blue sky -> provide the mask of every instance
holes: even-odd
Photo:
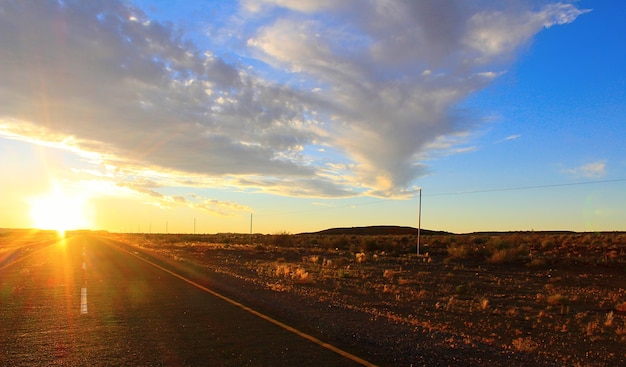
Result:
[[[255,0],[243,1],[138,1],[93,3],[48,1],[0,5],[0,158],[1,227],[62,226],[122,231],[181,232],[197,232],[248,232],[252,212],[255,233],[300,232],[336,227],[384,224],[417,226],[417,189],[422,188],[422,227],[460,233],[487,230],[626,230],[626,97],[625,3],[618,1],[452,1],[448,2]]]

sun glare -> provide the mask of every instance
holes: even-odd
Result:
[[[91,227],[87,212],[87,200],[83,196],[71,195],[58,188],[55,188],[47,194],[30,200],[30,212],[33,227],[41,229],[55,230],[62,235],[68,230],[87,229]]]

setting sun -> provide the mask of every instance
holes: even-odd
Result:
[[[55,188],[47,194],[30,200],[30,211],[32,222],[32,226],[41,229],[46,229],[55,230],[62,234],[68,230],[85,229],[91,227],[90,221],[87,214],[87,201],[85,197],[78,195],[71,195],[58,188]]]

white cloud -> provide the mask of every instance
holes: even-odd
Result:
[[[548,5],[537,11],[501,10],[486,10],[478,12],[468,19],[468,25],[462,43],[477,53],[474,61],[480,63],[493,61],[495,59],[510,56],[518,47],[526,42],[543,27],[549,28],[554,25],[566,24],[575,20],[579,15],[584,14],[588,10],[581,10],[570,4],[557,3]]]
[[[510,135],[500,140],[495,142],[495,144],[497,144],[505,142],[519,139],[523,135],[519,134],[512,134],[514,135]]]
[[[479,7],[472,2],[334,1],[265,0],[261,2],[242,1],[241,14],[233,15],[242,34],[231,37],[248,40],[247,44],[227,52],[240,52],[243,58],[235,64],[221,57],[225,50],[198,50],[177,28],[148,19],[145,14],[121,1],[91,2],[25,1],[0,4],[0,136],[55,144],[79,152],[87,152],[117,179],[130,177],[139,184],[154,177],[151,172],[164,173],[145,190],[169,180],[184,187],[186,177],[201,177],[200,183],[229,182],[237,186],[285,195],[327,197],[356,195],[365,192],[387,196],[405,194],[415,178],[429,171],[419,160],[434,142],[472,130],[476,120],[455,110],[455,104],[490,83],[502,70],[500,64],[544,27],[571,22],[583,12],[568,4],[552,4],[539,9]],[[329,162],[347,167],[344,175],[328,174]],[[326,146],[314,156],[307,156],[307,147]],[[260,64],[265,65],[264,78],[251,72]],[[251,70],[245,59],[259,58]],[[222,41],[230,32],[215,37]]]
[[[258,12],[271,7],[277,6],[291,9],[307,13],[315,12],[327,8],[336,7],[342,3],[335,0],[242,0],[241,3],[243,8],[252,12]]]
[[[602,161],[598,161],[579,166],[574,168],[564,170],[565,173],[572,175],[576,177],[593,178],[598,178],[606,176],[606,163]]]
[[[312,205],[315,206],[330,207],[335,208],[336,206],[336,205],[332,203],[320,202],[313,202]]]
[[[117,188],[127,188],[137,195],[147,198],[149,204],[164,208],[171,207],[187,207],[204,211],[219,216],[227,217],[250,212],[252,208],[230,201],[226,201],[213,199],[202,197],[193,193],[189,195],[189,199],[182,195],[165,195],[157,190],[163,188],[162,184],[149,179],[137,178],[132,181],[128,182],[121,181],[117,184]],[[94,196],[102,196],[105,192],[103,191]]]
[[[332,118],[329,128],[334,146],[340,148],[357,166],[354,172],[354,182],[375,191],[398,192],[409,186],[412,180],[426,172],[414,157],[446,136],[453,136],[473,127],[474,119],[455,111],[454,106],[472,93],[484,87],[503,71],[489,69],[510,58],[516,50],[544,27],[572,21],[583,12],[570,5],[550,5],[540,9],[477,9],[468,2],[406,2],[372,1],[369,6],[353,6],[349,12],[336,11],[328,22],[322,17],[313,17],[303,22],[296,16],[282,18],[263,28],[247,43],[260,51],[259,57],[277,68],[285,68],[325,85],[325,110]],[[337,17],[342,18],[341,26],[334,26]]]
[[[252,209],[246,206],[238,204],[234,202],[228,201],[221,201],[212,199],[208,199],[197,203],[192,204],[194,208],[203,210],[221,216],[227,217],[236,215],[244,212],[248,213],[252,211]]]

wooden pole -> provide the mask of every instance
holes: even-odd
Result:
[[[417,255],[421,254],[420,253],[420,245],[421,225],[421,203],[422,199],[421,198],[422,190],[420,187],[419,192],[419,200],[418,219],[418,223],[417,242]]]
[[[252,221],[253,215],[254,214],[250,213],[250,230],[249,243],[251,247],[252,244]]]

